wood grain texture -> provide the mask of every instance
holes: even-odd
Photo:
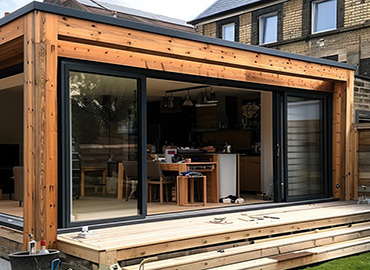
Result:
[[[242,68],[230,67],[226,66],[173,58],[151,54],[114,49],[66,41],[59,41],[58,50],[58,55],[65,57],[76,59],[121,65],[146,69],[151,70],[170,72],[223,79],[227,79],[244,82],[264,84],[304,89],[308,89],[320,91],[331,92],[333,88],[333,83],[322,79],[318,80],[303,78],[252,70],[248,67]]]
[[[25,98],[26,102],[25,153],[25,177],[26,189],[24,212],[24,248],[28,240],[28,233],[32,233],[37,241],[46,240],[48,249],[56,246],[57,228],[57,110],[57,101],[56,82],[57,78],[56,23],[56,16],[39,12],[34,12],[27,15],[25,46]]]
[[[27,16],[23,17],[21,17],[7,24],[0,27],[0,45],[2,45],[13,40],[18,38],[24,35],[24,30],[26,29],[24,26],[25,20]]]
[[[347,74],[345,69],[334,67],[276,56],[231,48],[210,44],[182,39],[115,26],[107,25],[64,16],[59,16],[59,31],[60,39],[82,39],[81,43],[89,43],[100,44],[104,47],[114,47],[139,52],[147,52],[151,54],[155,54],[170,58],[178,58],[205,63],[210,63],[219,64],[226,67],[244,68],[248,67],[256,71],[269,71],[283,75],[288,75],[319,79],[325,78],[330,80],[343,81],[347,81]]]

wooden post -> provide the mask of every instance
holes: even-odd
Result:
[[[345,200],[350,200],[354,198],[354,188],[353,165],[353,139],[352,141],[353,135],[353,128],[352,130],[354,111],[354,71],[348,71],[347,81],[346,88],[346,96],[345,100],[346,104],[345,109],[345,142]]]
[[[32,233],[37,241],[46,240],[48,248],[56,248],[57,226],[57,130],[57,93],[56,89],[57,75],[57,16],[34,11],[26,16],[24,27],[25,31],[24,46],[24,61],[25,79],[24,90],[26,111],[25,112],[24,147],[25,185],[24,220],[24,248],[26,248],[28,240],[28,234]]]
[[[343,120],[345,113],[345,108],[344,104],[345,98],[345,90],[346,84],[339,82],[334,84],[333,101],[333,198],[344,199],[344,161],[344,130],[343,126],[344,122]]]

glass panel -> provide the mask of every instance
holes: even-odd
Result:
[[[260,28],[260,35],[261,33],[260,42],[261,44],[273,42],[277,41],[277,15],[272,15],[274,16],[269,16],[261,17]]]
[[[222,28],[222,39],[231,41],[235,41],[235,24],[233,23],[231,24],[223,25]]]
[[[138,81],[134,79],[75,72],[70,72],[71,139],[71,191],[73,195],[71,211],[71,221],[80,221],[113,218],[138,215],[138,200],[137,196],[138,176],[137,164],[138,156],[138,137],[137,128],[138,124],[137,107],[137,89]],[[122,174],[122,164],[127,163],[128,160],[131,168],[125,170],[133,171],[129,176],[128,173]]]
[[[314,31],[312,32],[318,32],[333,29],[337,28],[336,27],[336,17],[337,11],[336,4],[336,0],[330,0],[328,1],[318,2],[314,3]]]
[[[289,96],[287,108],[288,110],[287,133],[287,168],[288,190],[288,197],[314,195],[319,195],[324,193],[324,188],[323,169],[324,164],[323,149],[323,143],[322,116],[323,104],[322,100],[315,100],[306,98]]]

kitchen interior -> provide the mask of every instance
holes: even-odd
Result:
[[[147,83],[147,159],[161,161],[161,167],[165,175],[175,177],[181,173],[181,169],[175,168],[170,164],[177,162],[184,164],[182,170],[198,171],[207,177],[207,204],[200,207],[218,207],[269,202],[273,201],[272,132],[272,93],[245,89],[156,79],[148,78]],[[165,197],[160,204],[159,188],[150,190],[149,197],[155,197],[148,201],[148,214],[199,209],[199,204],[191,203],[184,205],[176,204],[176,197],[180,191],[176,191],[175,185],[164,191]],[[195,189],[195,200],[199,199],[202,192],[201,184],[196,184]]]

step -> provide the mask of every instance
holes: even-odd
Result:
[[[209,270],[281,270],[294,268],[312,264],[347,256],[369,251],[370,249],[370,237],[367,237],[358,239],[347,241],[326,246],[309,249],[304,250],[270,257],[266,258],[253,260],[245,262],[237,263],[213,268],[209,268]]]
[[[254,244],[246,245],[225,249],[221,252],[215,251],[206,252],[198,254],[163,260],[145,264],[145,270],[166,270],[207,269],[223,265],[235,263],[248,260],[255,260],[259,258],[293,252],[305,249],[317,247],[364,237],[370,236],[370,222],[357,224],[350,227],[346,226],[291,235],[265,239],[260,240],[256,240]],[[138,265],[134,265],[123,268],[126,270],[133,270],[138,269]]]

